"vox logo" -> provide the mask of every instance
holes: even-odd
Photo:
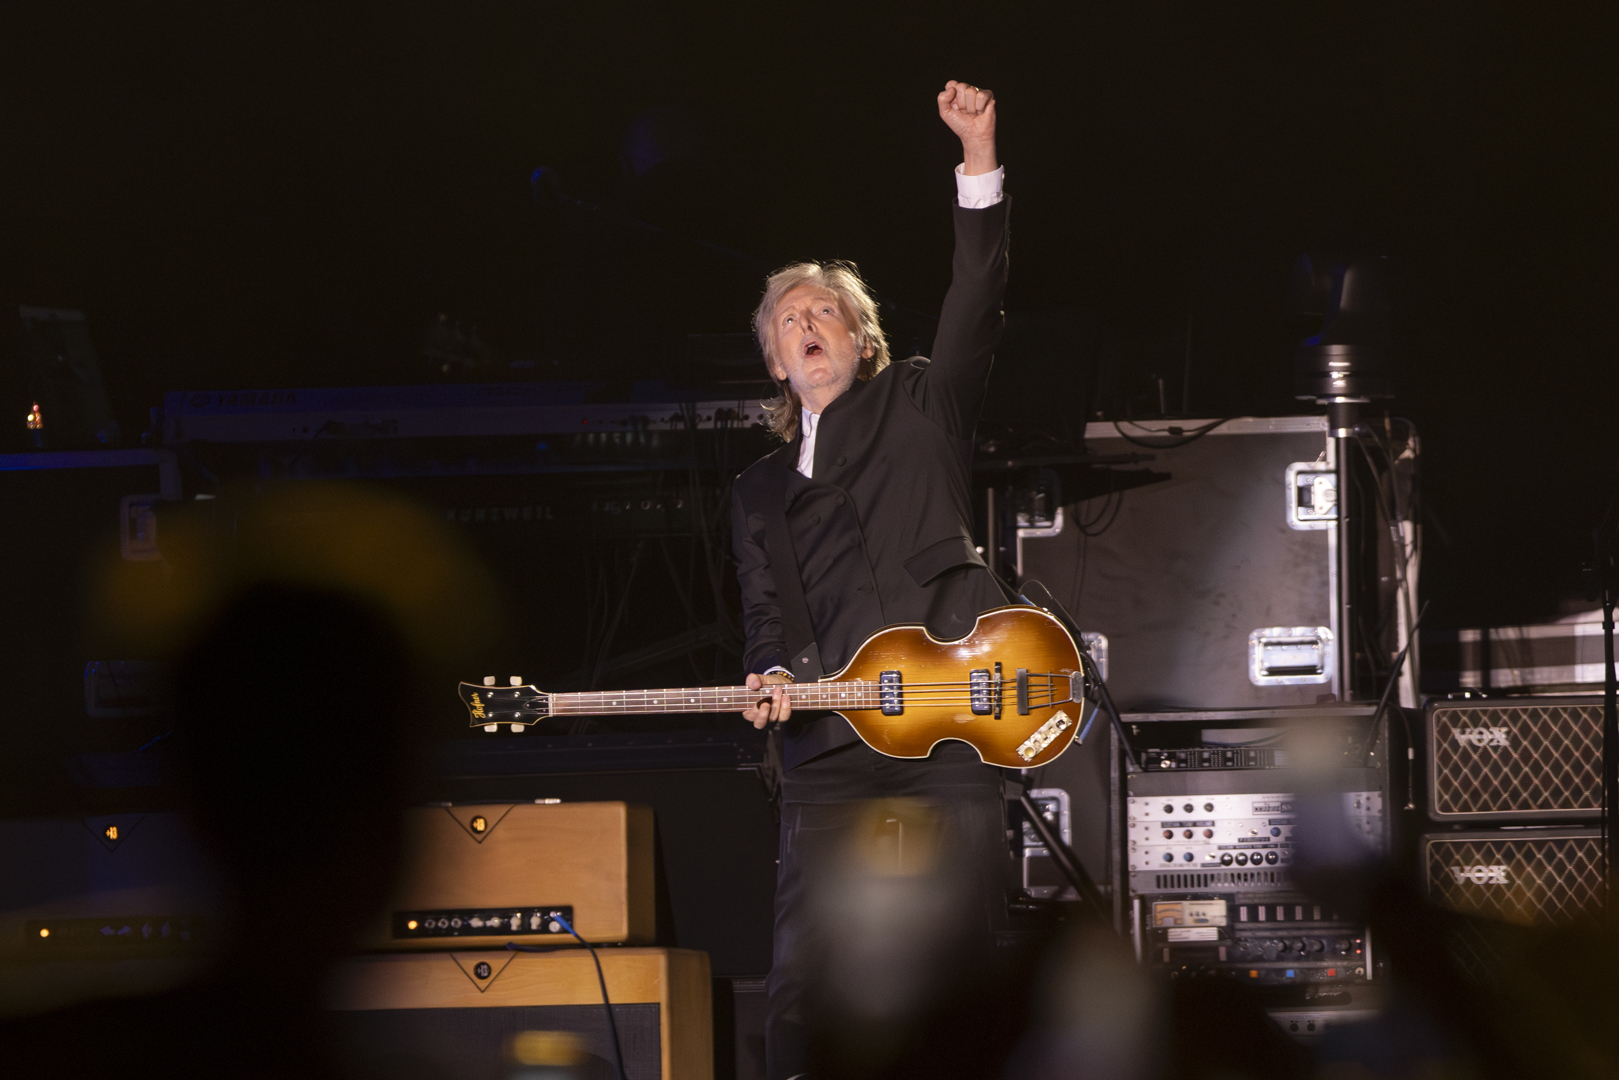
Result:
[[[1457,884],[1470,883],[1477,885],[1498,884],[1503,885],[1510,884],[1507,865],[1475,865],[1471,866],[1451,866],[1449,870]]]
[[[1454,738],[1461,745],[1470,745],[1480,747],[1510,747],[1509,729],[1501,727],[1456,728]]]

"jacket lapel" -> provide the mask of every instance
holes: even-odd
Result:
[[[773,453],[771,457],[778,475],[778,481],[787,497],[786,501],[796,498],[801,491],[812,483],[811,479],[799,472],[797,466],[803,438],[802,432],[791,441]]]

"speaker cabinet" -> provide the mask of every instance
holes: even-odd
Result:
[[[456,804],[412,809],[406,816],[406,861],[394,899],[362,944],[367,949],[396,950],[503,947],[509,941],[540,946],[571,943],[558,912],[592,943],[645,944],[655,940],[653,817],[651,809],[619,802]]]
[[[1516,924],[1537,926],[1586,925],[1600,920],[1605,896],[1602,841],[1599,829],[1550,828],[1432,834],[1422,839],[1423,883],[1432,902],[1462,913]]]
[[[612,1077],[613,1051],[595,967],[588,952],[575,948],[536,953],[483,950],[368,955],[347,960],[333,973],[328,1000],[341,1055],[362,1075],[431,1075],[463,1080],[503,1080],[512,1072],[506,1049],[511,1038],[524,1031],[569,1032],[583,1041],[590,1058],[582,1072]],[[712,988],[707,954],[688,950],[652,948],[604,948],[598,950],[629,1080],[713,1080]]]
[[[1592,820],[1601,815],[1602,706],[1600,700],[1587,697],[1531,698],[1503,701],[1439,701],[1429,705],[1425,722],[1428,757],[1429,814],[1435,821],[1529,823]]]

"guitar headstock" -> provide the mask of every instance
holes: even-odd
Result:
[[[469,725],[492,733],[502,724],[508,724],[514,733],[549,717],[550,695],[512,676],[507,686],[497,686],[494,677],[486,677],[482,685],[463,682],[459,684],[458,694],[470,713]]]

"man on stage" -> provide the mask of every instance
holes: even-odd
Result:
[[[772,428],[787,444],[749,467],[734,484],[733,527],[743,605],[748,686],[762,691],[758,705],[742,714],[756,726],[783,725],[782,827],[767,1041],[770,1080],[786,1080],[808,1069],[808,1032],[805,1013],[809,889],[829,864],[860,800],[907,796],[935,805],[955,849],[973,869],[973,891],[985,934],[1004,926],[1007,853],[1001,776],[964,743],[946,742],[925,760],[896,760],[871,751],[840,716],[793,714],[783,688],[798,673],[835,673],[873,631],[894,623],[923,623],[941,640],[969,633],[979,612],[1009,603],[1007,593],[976,552],[972,539],[971,474],[974,432],[1004,320],[1001,307],[1007,272],[1008,211],[995,144],[996,104],[990,91],[951,80],[937,98],[941,118],[962,141],[963,161],[957,168],[953,281],[943,304],[931,360],[916,357],[891,365],[875,303],[850,263],[798,263],[771,274],[753,322],[769,368],[781,393],[769,406]]]

